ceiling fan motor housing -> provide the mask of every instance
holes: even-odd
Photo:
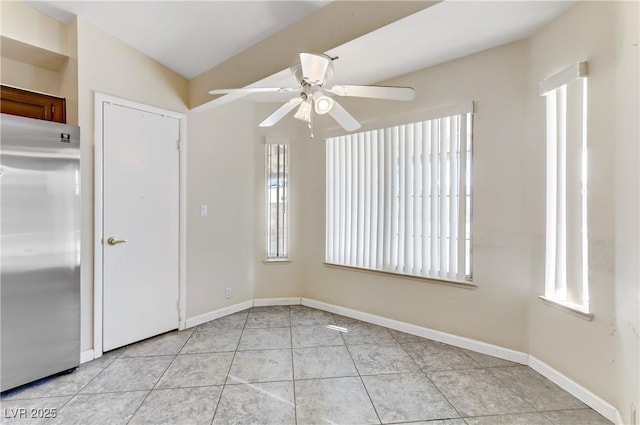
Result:
[[[289,68],[296,79],[296,80],[304,86],[305,83],[311,86],[322,86],[326,81],[330,79],[333,74],[333,65],[332,60],[328,55],[317,53],[300,53],[295,63]]]

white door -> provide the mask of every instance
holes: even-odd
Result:
[[[178,327],[179,226],[179,145],[180,123],[178,119],[105,102],[103,106],[103,337],[103,350],[106,351],[174,329]]]

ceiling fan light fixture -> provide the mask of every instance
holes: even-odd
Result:
[[[334,105],[334,100],[327,96],[323,95],[315,98],[314,107],[316,114],[323,115],[331,111]]]
[[[308,98],[303,101],[297,111],[294,115],[294,118],[310,123],[311,119],[311,115],[312,107],[311,99]]]

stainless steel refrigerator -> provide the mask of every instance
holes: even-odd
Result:
[[[0,165],[1,273],[0,277],[1,321],[1,358],[0,390],[4,391],[47,376],[75,368],[80,363],[80,172],[79,127],[4,114],[1,114]]]

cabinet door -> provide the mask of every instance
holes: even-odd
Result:
[[[0,90],[0,112],[14,115],[57,122],[66,123],[66,108],[65,99],[57,97],[1,85]]]

